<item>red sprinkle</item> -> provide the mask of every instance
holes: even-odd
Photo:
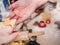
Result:
[[[45,28],[46,26],[45,22],[43,21],[39,21],[41,22],[37,25],[41,28]]]
[[[48,24],[52,23],[51,22],[50,19],[47,19],[46,22]]]

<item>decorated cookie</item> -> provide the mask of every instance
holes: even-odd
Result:
[[[16,22],[16,19],[9,20],[11,19],[7,18],[4,18],[6,19],[2,19],[2,23],[6,26],[9,26],[14,27]]]
[[[7,45],[20,45],[18,41],[16,42],[11,42]]]
[[[20,41],[16,41],[8,43],[8,45],[25,45],[28,41],[27,39],[26,41],[24,40],[25,41],[21,40]]]
[[[51,14],[48,12],[44,12],[42,15],[42,20],[46,21],[47,19],[51,19]]]

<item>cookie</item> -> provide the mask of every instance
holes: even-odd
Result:
[[[9,26],[14,27],[16,22],[16,19],[11,19],[11,20],[8,18],[4,18],[6,19],[2,19],[2,21],[5,26]]]
[[[44,12],[42,15],[42,20],[46,21],[47,19],[51,19],[51,14],[48,12]]]

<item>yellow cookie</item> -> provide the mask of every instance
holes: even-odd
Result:
[[[7,18],[3,18],[2,21],[4,22],[5,21],[9,21],[11,19]]]
[[[19,43],[17,42],[12,42],[7,45],[19,45]]]
[[[48,12],[44,12],[42,15],[42,20],[46,20],[45,21],[48,19],[51,19],[51,14]]]
[[[0,26],[3,28],[7,28],[6,27],[3,22],[0,22]]]
[[[10,19],[10,25],[13,27],[15,27],[16,21],[16,19],[12,19],[11,21]]]
[[[14,27],[16,22],[16,19],[11,19],[11,20],[8,18],[6,18],[2,20],[3,24],[7,26],[11,26]]]
[[[10,25],[10,21],[9,18],[5,18],[3,20],[2,18],[2,22],[5,23],[3,24],[7,26]]]

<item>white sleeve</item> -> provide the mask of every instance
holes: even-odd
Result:
[[[3,18],[7,17],[11,12],[12,11],[7,11],[4,6],[2,1],[0,1],[0,10],[1,12],[0,13],[2,14]]]

